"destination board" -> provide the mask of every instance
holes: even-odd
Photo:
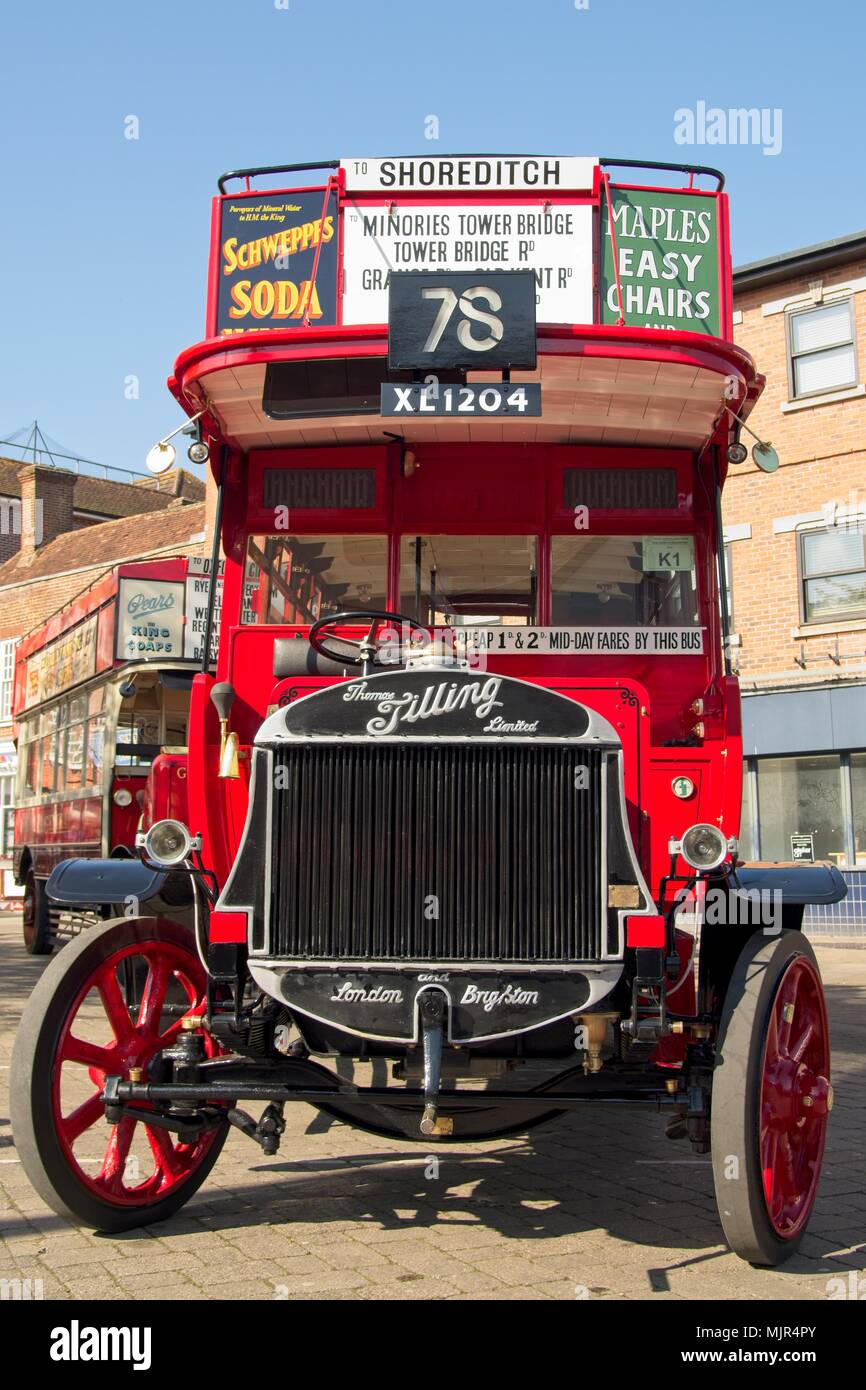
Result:
[[[388,319],[388,283],[391,270],[532,270],[536,280],[536,318],[541,323],[591,323],[593,319],[593,210],[590,203],[527,204],[426,202],[412,206],[361,205],[349,201],[344,212],[343,322],[347,324],[385,323]]]

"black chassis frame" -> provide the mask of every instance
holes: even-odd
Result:
[[[674,920],[678,902],[667,913],[667,949],[627,950],[623,980],[609,998],[637,1044],[634,1053],[605,1061],[604,1074],[587,1074],[582,1066],[570,1066],[535,1089],[476,1091],[436,1090],[440,1116],[472,1115],[474,1132],[453,1137],[466,1139],[524,1129],[588,1104],[669,1113],[671,1137],[689,1137],[697,1150],[707,1149],[713,1055],[712,1036],[737,957],[755,925],[724,924],[702,931],[698,964],[698,1006],[696,1016],[672,1016],[666,1010],[667,967],[672,957]],[[270,1026],[251,1047],[250,1026],[253,1010],[244,1003],[249,977],[246,946],[211,942],[208,951],[209,978],[206,1025],[217,1040],[240,1056],[206,1059],[200,1031],[182,1034],[177,1046],[157,1058],[147,1079],[105,1078],[106,1117],[112,1124],[148,1105],[149,1121],[188,1138],[229,1120],[273,1153],[282,1128],[281,1111],[286,1102],[305,1102],[377,1133],[394,1134],[393,1112],[416,1112],[429,1104],[430,1087],[360,1087],[345,1081],[300,1050],[294,1055],[274,1056],[273,1024],[282,1007],[269,999]],[[800,928],[805,904],[834,902],[845,896],[846,885],[835,865],[729,865],[701,878],[731,896],[763,891],[778,894],[782,931]],[[58,867],[48,885],[48,897],[93,905],[122,902],[134,882],[142,895],[159,892],[163,875],[137,860],[77,860]],[[674,1030],[687,1035],[686,1062],[676,1076],[649,1061],[649,1044]],[[264,1130],[236,1107],[241,1101],[270,1103]],[[644,1012],[642,1035],[636,1004],[639,986],[649,985],[657,1007]],[[667,879],[690,888],[699,876],[678,874],[673,859]],[[205,903],[213,899],[200,867],[187,870],[203,886]],[[451,1130],[432,1127],[416,1137],[449,1138]],[[369,1056],[360,1037],[356,1057]],[[519,1035],[509,1056],[520,1056]]]

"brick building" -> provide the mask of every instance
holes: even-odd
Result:
[[[866,231],[740,267],[734,274],[736,338],[767,376],[767,387],[749,423],[780,455],[777,473],[762,474],[751,461],[730,470],[723,507],[734,639],[731,653],[742,685],[746,766],[742,844],[747,858],[831,858],[843,868],[850,883],[849,899],[833,912],[864,921],[866,862],[866,376]]]
[[[122,517],[159,512],[177,501],[192,503],[203,501],[205,494],[205,483],[184,469],[175,469],[157,477],[143,477],[132,483],[118,482],[43,464],[0,458],[0,565],[29,545],[34,549],[60,534]]]
[[[40,464],[0,459],[0,899],[15,895],[11,879],[11,827],[17,767],[11,715],[15,649],[22,636],[64,606],[118,561],[158,554],[204,554],[205,483],[183,469],[130,483],[119,483]]]

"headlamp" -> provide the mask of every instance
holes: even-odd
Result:
[[[193,837],[185,825],[177,820],[166,819],[157,822],[144,833],[136,836],[136,846],[143,849],[146,857],[152,862],[163,867],[171,867],[185,862],[193,850],[201,847],[200,836]]]
[[[669,846],[670,854],[680,854],[690,867],[697,870],[707,871],[717,868],[724,860],[729,853],[736,852],[737,842],[735,836],[728,839],[718,827],[709,824],[699,823],[689,828],[679,841],[672,839]]]

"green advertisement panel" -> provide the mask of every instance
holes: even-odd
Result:
[[[721,289],[719,272],[717,206],[715,198],[663,191],[653,192],[611,188],[624,322],[629,326],[676,329],[721,336]],[[606,325],[618,322],[619,309],[608,205],[603,194],[601,205],[602,267],[600,321]]]

